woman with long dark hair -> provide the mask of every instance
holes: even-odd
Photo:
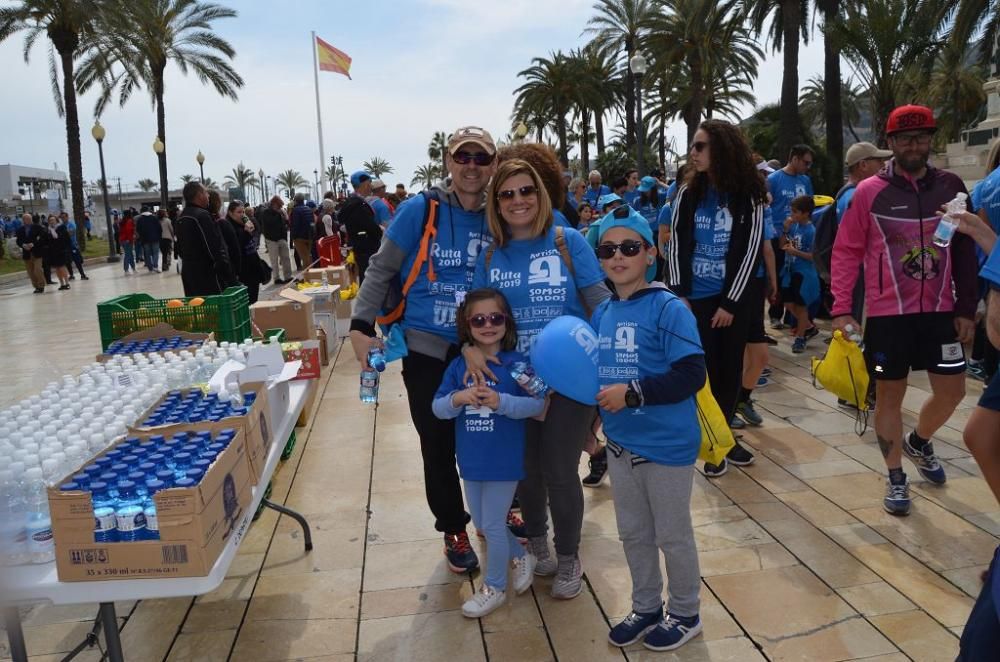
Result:
[[[746,140],[739,128],[725,121],[709,120],[701,123],[690,146],[688,169],[673,206],[671,239],[667,259],[667,285],[689,305],[696,318],[712,391],[727,421],[732,420],[741,383],[743,357],[751,315],[750,306],[761,305],[754,278],[763,233],[764,209],[767,194],[765,182],[756,167]],[[727,470],[727,461],[740,466],[752,464],[754,456],[738,442],[721,465],[705,464],[705,474],[710,477],[722,475]]]

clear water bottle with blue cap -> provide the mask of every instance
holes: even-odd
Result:
[[[369,349],[367,358],[369,366],[379,372],[383,372],[386,367],[386,358],[384,350],[379,347],[374,347],[374,346]]]
[[[98,481],[91,483],[91,494],[95,524],[94,535],[95,543],[109,543],[118,541],[117,526],[117,520],[115,510],[115,501],[111,494],[107,483]]]
[[[526,392],[535,397],[544,397],[550,388],[547,385],[534,371],[534,369],[526,362],[521,361],[511,364],[510,373],[514,379]]]
[[[146,522],[142,504],[143,500],[138,494],[137,487],[132,481],[125,480],[119,483],[119,493],[116,503],[115,511],[119,542],[133,542],[141,540],[145,537]]]
[[[161,491],[166,488],[166,484],[162,481],[156,478],[152,478],[147,480],[145,484],[147,495],[143,503],[143,514],[146,522],[145,539],[150,540],[160,540],[157,512],[154,498],[157,492]]]
[[[377,403],[379,387],[379,372],[372,367],[366,365],[362,370],[360,374],[360,386],[359,395],[361,403],[372,404]]]
[[[945,248],[949,246],[958,227],[960,214],[968,209],[966,202],[968,195],[963,192],[958,192],[954,198],[945,205],[945,213],[940,219],[933,236],[933,243],[941,247]]]

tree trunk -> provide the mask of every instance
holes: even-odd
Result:
[[[839,182],[844,158],[842,86],[840,64],[840,50],[831,34],[824,37],[824,81],[826,144],[826,149],[832,172],[835,176],[835,181]],[[838,20],[839,0],[823,0],[822,7],[825,27],[828,31]]]
[[[57,50],[60,56],[63,78],[63,91],[68,154],[68,166],[71,190],[72,218],[76,224],[77,240],[81,254],[86,248],[86,229],[84,221],[85,208],[83,190],[82,160],[79,123],[76,92],[74,78],[73,46],[68,45],[60,40]]]
[[[604,133],[603,110],[595,110],[594,115],[596,145],[598,157],[602,156],[606,150]]]
[[[702,64],[700,57],[694,56],[688,61],[691,73],[691,103],[685,120],[687,127],[687,144],[685,148],[689,149],[699,125],[704,107],[704,76]]]
[[[168,199],[169,191],[167,171],[167,163],[165,125],[165,111],[163,102],[164,90],[163,76],[165,67],[160,67],[159,74],[155,81],[155,92],[158,136],[164,147],[163,152],[158,155],[159,174],[160,184],[160,203],[161,209],[168,211]]]
[[[581,142],[580,146],[581,158],[584,174],[588,173],[590,169],[590,155],[589,151],[590,133],[590,114],[589,110],[585,108],[581,108],[581,119],[580,123],[581,133]]]
[[[631,37],[627,37],[625,41],[626,57],[625,80],[625,118],[626,122],[625,143],[626,151],[630,151],[636,144],[635,105],[635,79],[629,65],[628,60],[634,53],[635,45],[634,41]]]
[[[560,113],[556,122],[559,145],[559,152],[560,160],[564,168],[568,166],[568,139],[565,113]]]
[[[799,83],[798,78],[799,42],[799,28],[802,20],[800,0],[782,0],[782,30],[783,70],[779,121],[780,129],[777,148],[779,158],[786,158],[792,146],[802,141],[801,130],[801,122],[798,110]]]
[[[666,140],[667,118],[666,114],[661,114],[659,119],[660,125],[658,140],[658,166],[666,173]]]

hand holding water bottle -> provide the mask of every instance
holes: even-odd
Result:
[[[996,241],[996,233],[988,222],[976,214],[964,210],[950,215],[957,224],[956,231],[971,237],[987,256],[991,252]],[[942,217],[946,214],[946,206],[942,206],[942,210],[937,214]]]
[[[958,228],[960,220],[960,215],[967,210],[966,202],[968,195],[963,192],[958,192],[954,199],[949,202],[944,206],[945,212],[941,217],[933,236],[933,243],[944,248],[949,247],[955,232]]]
[[[862,329],[861,324],[850,315],[842,315],[834,318],[831,323],[834,330],[840,330],[845,338],[856,344],[861,345],[863,341]]]

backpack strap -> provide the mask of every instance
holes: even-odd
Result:
[[[565,228],[562,226],[555,226],[555,244],[563,261],[566,265],[571,276],[575,279],[575,271],[571,254],[569,250],[565,235]]]
[[[377,317],[377,323],[384,326],[388,326],[402,318],[406,304],[406,296],[418,278],[423,265],[427,263],[427,279],[432,282],[436,281],[433,260],[429,260],[430,250],[437,233],[436,222],[440,202],[436,193],[422,192],[425,199],[425,207],[423,223],[423,234],[419,243],[418,252],[410,271],[402,286],[402,298],[396,307],[384,316]]]

